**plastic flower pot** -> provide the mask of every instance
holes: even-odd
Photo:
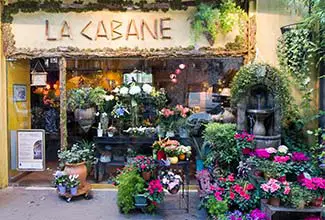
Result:
[[[202,171],[204,168],[203,160],[197,159],[196,162],[196,170],[198,171]]]
[[[58,187],[57,187],[60,194],[65,194],[66,192],[66,186],[58,185]]]
[[[321,207],[322,206],[323,198],[324,197],[320,196],[312,200],[311,205],[315,207]]]
[[[168,157],[168,161],[169,160],[171,164],[177,164],[178,162],[178,157],[176,156],[172,157]]]
[[[149,171],[147,172],[142,172],[141,174],[144,180],[146,181],[150,180],[151,176],[151,172]]]
[[[147,204],[147,199],[145,195],[143,194],[139,194],[134,196],[135,201],[135,205],[137,208],[141,208],[146,206]]]
[[[273,206],[278,206],[276,207],[280,206],[280,199],[278,198],[273,197],[268,200],[268,204],[272,205]]]
[[[78,186],[77,186],[70,188],[70,191],[71,195],[74,195],[72,196],[77,195],[78,190]]]
[[[166,155],[164,151],[163,150],[159,150],[157,153],[157,158],[158,160],[162,160],[162,159],[166,160]]]
[[[184,154],[180,154],[179,156],[179,160],[185,160],[186,159],[186,155]]]

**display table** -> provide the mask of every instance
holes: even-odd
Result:
[[[122,167],[126,165],[127,161],[127,149],[130,148],[134,150],[139,154],[148,155],[152,155],[152,150],[151,145],[159,138],[154,136],[149,137],[145,136],[125,136],[121,136],[105,137],[94,137],[93,139],[96,146],[96,154],[98,161],[95,167],[95,176],[96,182],[101,182],[105,173],[105,169],[108,167]],[[188,145],[192,145],[191,138],[184,138],[174,137],[173,140],[178,140],[181,144]],[[102,155],[105,155],[105,153],[112,153],[112,160],[106,162],[101,161],[100,159]],[[117,156],[117,152],[124,154]]]
[[[322,217],[322,212],[324,208],[322,207],[313,207],[301,209],[292,208],[284,207],[278,206],[280,207],[270,205],[264,202],[261,202],[261,210],[266,213],[269,220],[275,220],[274,216],[275,214],[280,212],[293,213],[306,213],[315,214],[315,215],[320,217],[320,220]]]

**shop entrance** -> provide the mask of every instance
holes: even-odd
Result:
[[[11,182],[21,185],[52,185],[53,174],[58,166],[57,151],[61,148],[60,123],[60,91],[64,90],[68,92],[73,88],[88,87],[94,88],[99,86],[108,91],[122,85],[125,80],[125,74],[138,71],[152,75],[152,84],[157,90],[164,89],[167,93],[168,105],[173,106],[178,104],[195,108],[199,111],[217,114],[220,107],[230,107],[227,98],[229,94],[229,85],[233,76],[243,64],[243,57],[211,57],[205,58],[201,57],[153,58],[134,57],[130,58],[97,58],[91,59],[79,57],[80,58],[67,58],[66,73],[66,83],[65,88],[60,88],[60,73],[59,58],[40,58],[29,60],[18,60],[8,63],[8,124],[10,134],[11,170],[10,174]],[[22,173],[15,171],[15,149],[14,132],[19,129],[44,129],[46,134],[45,154],[46,158],[46,170],[42,172]],[[66,119],[67,131],[67,141],[69,146],[79,141],[92,142],[97,135],[98,117],[86,131],[75,118],[74,112],[68,110]],[[26,101],[14,102],[12,95],[15,84],[26,85]],[[32,81],[32,71],[47,73],[45,85],[34,85]],[[96,179],[93,167],[89,176],[91,183]],[[191,176],[195,174],[195,159],[192,159]],[[107,182],[111,176],[107,175],[103,177],[103,183]],[[109,126],[117,122],[109,117]],[[179,72],[180,65],[186,68]],[[108,169],[106,173],[111,173]]]

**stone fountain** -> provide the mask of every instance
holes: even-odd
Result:
[[[273,92],[270,88],[262,84],[257,85],[253,85],[246,94],[246,96],[237,105],[237,129],[240,131],[246,130],[251,134],[255,134],[255,142],[257,148],[273,147],[278,147],[281,143],[281,120],[279,104],[275,101]]]

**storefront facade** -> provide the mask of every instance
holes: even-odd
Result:
[[[155,87],[166,89],[173,104],[181,104],[193,107],[197,105],[202,109],[208,108],[206,103],[202,105],[202,100],[197,100],[200,95],[211,93],[220,93],[227,90],[232,77],[241,65],[250,61],[255,57],[255,23],[253,17],[249,18],[243,27],[235,26],[226,34],[219,34],[213,43],[206,37],[202,35],[197,41],[193,41],[193,32],[190,18],[195,13],[196,7],[189,7],[185,10],[153,11],[146,12],[132,9],[126,11],[98,10],[81,6],[72,5],[66,9],[60,8],[57,13],[37,11],[29,12],[10,13],[10,7],[19,7],[15,5],[9,5],[6,9],[2,26],[4,58],[1,67],[6,74],[1,74],[2,87],[0,92],[4,110],[1,114],[3,130],[1,141],[2,150],[0,172],[0,187],[6,186],[8,182],[8,176],[15,176],[15,132],[20,129],[45,129],[43,125],[37,126],[35,109],[40,109],[35,94],[45,95],[46,87],[32,85],[31,71],[42,72],[42,68],[48,73],[46,85],[55,92],[59,116],[57,128],[52,128],[58,132],[55,139],[58,143],[59,148],[66,148],[68,144],[68,135],[79,133],[74,126],[69,124],[69,115],[66,104],[68,90],[80,85],[80,79],[90,86],[99,85],[95,78],[108,79],[105,85],[101,84],[106,90],[111,90],[117,85],[121,85],[124,73],[129,73],[136,69],[152,74]],[[23,89],[24,97],[17,103],[15,90]],[[175,71],[181,63],[188,67],[179,75]],[[56,150],[52,150],[47,157],[56,154]],[[76,12],[78,7],[85,8],[80,12]],[[238,36],[242,37],[243,41],[238,42]],[[42,67],[37,66],[38,61]]]

